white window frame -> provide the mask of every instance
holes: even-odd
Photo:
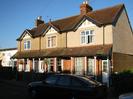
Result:
[[[80,43],[83,44],[90,44],[94,43],[94,39],[95,33],[94,35],[94,30],[85,30],[81,32],[80,35]],[[88,42],[88,41],[91,37],[92,38],[90,42]],[[84,43],[83,40],[83,36],[84,38]],[[88,37],[89,35],[90,37],[90,38]],[[84,34],[83,35],[83,33],[84,33]],[[88,34],[87,35],[87,33],[88,33]]]
[[[47,48],[53,48],[57,46],[57,36],[55,35],[50,35],[52,36],[47,36],[47,43]],[[52,40],[51,42],[52,39],[51,38],[54,37],[56,38],[55,45],[56,46],[52,46]],[[49,47],[48,45],[49,45],[48,42],[48,41],[50,37],[50,45]]]
[[[31,40],[24,40],[24,50],[30,50],[31,49]],[[29,42],[30,45],[28,45],[28,43],[29,41],[30,43]]]

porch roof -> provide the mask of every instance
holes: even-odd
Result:
[[[12,58],[20,59],[27,58],[46,58],[50,57],[48,58],[53,57],[76,57],[91,56],[105,56],[109,55],[110,52],[112,48],[112,45],[96,45],[98,46],[94,45],[96,46],[89,46],[79,47],[63,48],[53,48],[42,50],[38,51],[40,50],[24,51],[22,52],[18,51]]]

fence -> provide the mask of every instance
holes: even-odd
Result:
[[[14,77],[14,73],[12,67],[0,67],[0,79],[12,79]]]
[[[21,81],[28,81],[26,82],[41,80],[44,78],[44,73],[40,73],[30,72],[18,72],[16,68],[8,67],[0,67],[0,80],[8,80],[15,79]]]

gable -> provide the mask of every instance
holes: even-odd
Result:
[[[78,29],[79,28],[84,28],[97,26],[95,24],[86,19],[82,21],[79,23]]]
[[[49,27],[46,33],[46,35],[51,34],[59,33],[52,27]]]
[[[23,39],[30,39],[31,37],[27,32],[23,37]]]
[[[22,40],[23,39],[27,39],[32,37],[32,36],[28,30],[26,29],[17,40],[18,41]]]

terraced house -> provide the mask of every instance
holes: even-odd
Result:
[[[41,17],[38,17],[35,22],[35,27],[32,29],[26,29],[20,36],[17,40],[18,44],[18,52],[12,57],[18,59],[17,66],[18,70],[21,71],[29,72],[32,70],[36,72],[57,72],[68,71],[73,74],[90,75],[95,77],[95,79],[101,79],[102,82],[107,83],[109,82],[109,78],[110,74],[114,72],[118,72],[129,69],[133,68],[133,46],[131,46],[133,43],[133,34],[128,17],[124,4],[121,4],[106,8],[98,10],[93,11],[93,9],[87,2],[83,2],[80,6],[80,14],[78,15],[72,16],[54,21],[50,21],[47,23],[44,22]]]

